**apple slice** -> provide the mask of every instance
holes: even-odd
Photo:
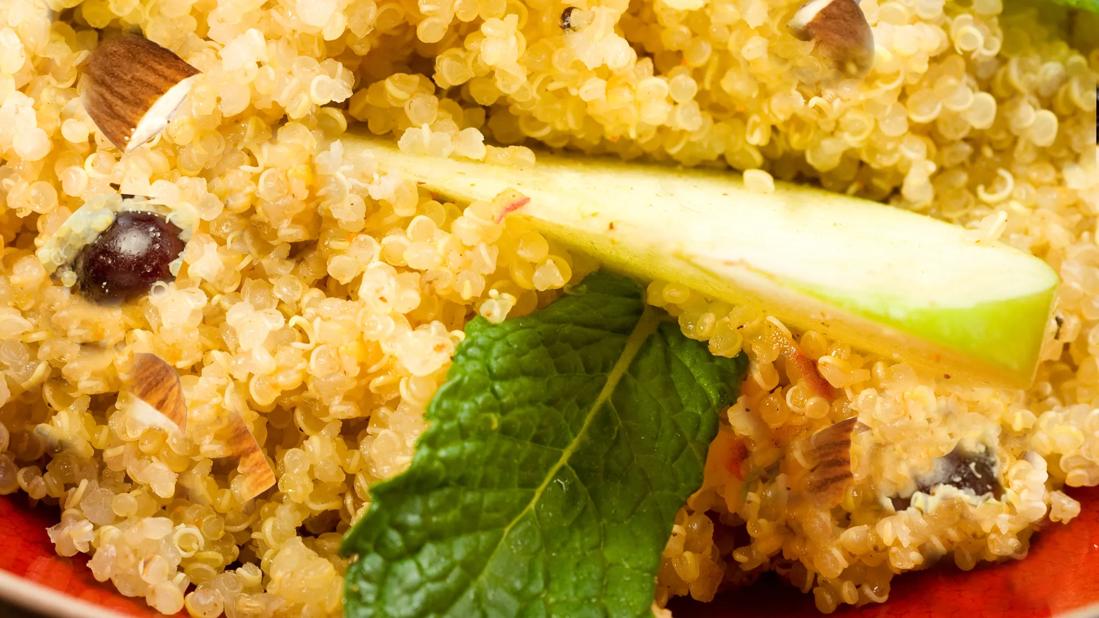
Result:
[[[353,134],[344,139],[346,148],[372,153],[381,171],[413,179],[433,192],[458,201],[489,200],[513,188],[531,200],[510,215],[526,217],[546,235],[597,258],[610,267],[643,277],[676,281],[728,302],[753,304],[798,328],[818,330],[862,349],[907,360],[952,375],[967,375],[1023,387],[1032,380],[1059,278],[1042,260],[997,242],[981,242],[963,228],[914,213],[857,198],[793,184],[777,183],[773,194],[746,190],[739,174],[726,171],[689,170],[600,159],[539,154],[536,166],[526,169],[401,153],[392,144]]]

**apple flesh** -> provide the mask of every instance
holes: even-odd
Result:
[[[573,156],[538,155],[537,165],[527,169],[402,153],[389,143],[354,135],[344,139],[346,147],[372,153],[380,171],[412,179],[438,195],[462,202],[491,199],[510,189],[531,199],[508,216],[526,217],[546,235],[599,259],[607,266],[642,277],[679,282],[718,299],[756,306],[795,327],[817,330],[859,348],[946,373],[1023,386],[1032,381],[1059,278],[1042,260],[997,242],[981,242],[963,228],[908,211],[841,194],[779,182],[771,194],[745,189],[740,176],[730,171],[692,170]]]

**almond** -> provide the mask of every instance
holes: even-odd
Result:
[[[852,433],[859,425],[856,417],[851,417],[819,430],[811,436],[810,441],[813,464],[808,477],[808,491],[819,504],[831,506],[839,505],[853,479],[850,450]]]
[[[150,140],[165,128],[170,118],[189,93],[197,70],[170,51],[138,35],[131,34],[103,41],[91,55],[85,71],[84,103],[89,115],[106,137],[119,148],[128,152]]]
[[[148,353],[136,353],[134,357],[131,380],[133,394],[163,415],[181,430],[185,432],[187,421],[187,408],[178,374],[172,366],[158,356]]]
[[[874,41],[872,31],[856,0],[809,0],[797,12],[787,25],[798,39],[815,42],[814,53],[825,57],[839,70],[850,75],[862,75],[872,67],[874,52]]]
[[[238,471],[244,478],[244,493],[242,497],[249,501],[276,484],[274,471],[263,452],[259,444],[243,419],[239,414],[234,413],[229,440],[230,446],[238,458]]]

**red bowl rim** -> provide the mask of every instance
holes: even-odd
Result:
[[[1097,602],[1060,615],[1055,618],[1094,618],[1095,616],[1099,616],[1099,602]]]
[[[48,616],[79,616],[83,618],[128,618],[126,615],[71,596],[9,572],[0,567],[0,598],[32,611]],[[1056,615],[1052,618],[1093,618],[1099,615],[1099,602]]]
[[[84,618],[126,618],[123,614],[114,611],[50,588],[0,568],[0,598],[30,610],[47,615],[60,616],[80,616]]]

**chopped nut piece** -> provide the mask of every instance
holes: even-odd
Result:
[[[815,432],[810,439],[811,453],[814,461],[808,479],[808,490],[819,503],[833,506],[842,501],[845,492],[853,479],[850,449],[852,432],[858,425],[857,418],[851,417]]]
[[[171,116],[190,92],[193,77],[199,72],[172,52],[138,35],[126,35],[102,42],[91,55],[85,72],[84,103],[89,115],[108,139],[120,149],[130,151],[155,137],[167,124]]]
[[[229,438],[230,444],[238,458],[238,471],[244,478],[245,488],[244,499],[250,500],[275,485],[276,481],[274,471],[271,466],[254,436],[243,419],[239,414],[234,414],[232,423],[231,434]]]
[[[136,353],[134,357],[132,374],[133,392],[136,396],[173,422],[181,431],[185,431],[187,422],[187,409],[178,374],[173,367],[156,355],[148,353]]]
[[[874,52],[874,41],[871,29],[856,0],[809,0],[797,12],[787,25],[794,35],[803,40],[816,42],[815,51],[830,60],[838,70],[851,75],[862,75],[872,67]]]

